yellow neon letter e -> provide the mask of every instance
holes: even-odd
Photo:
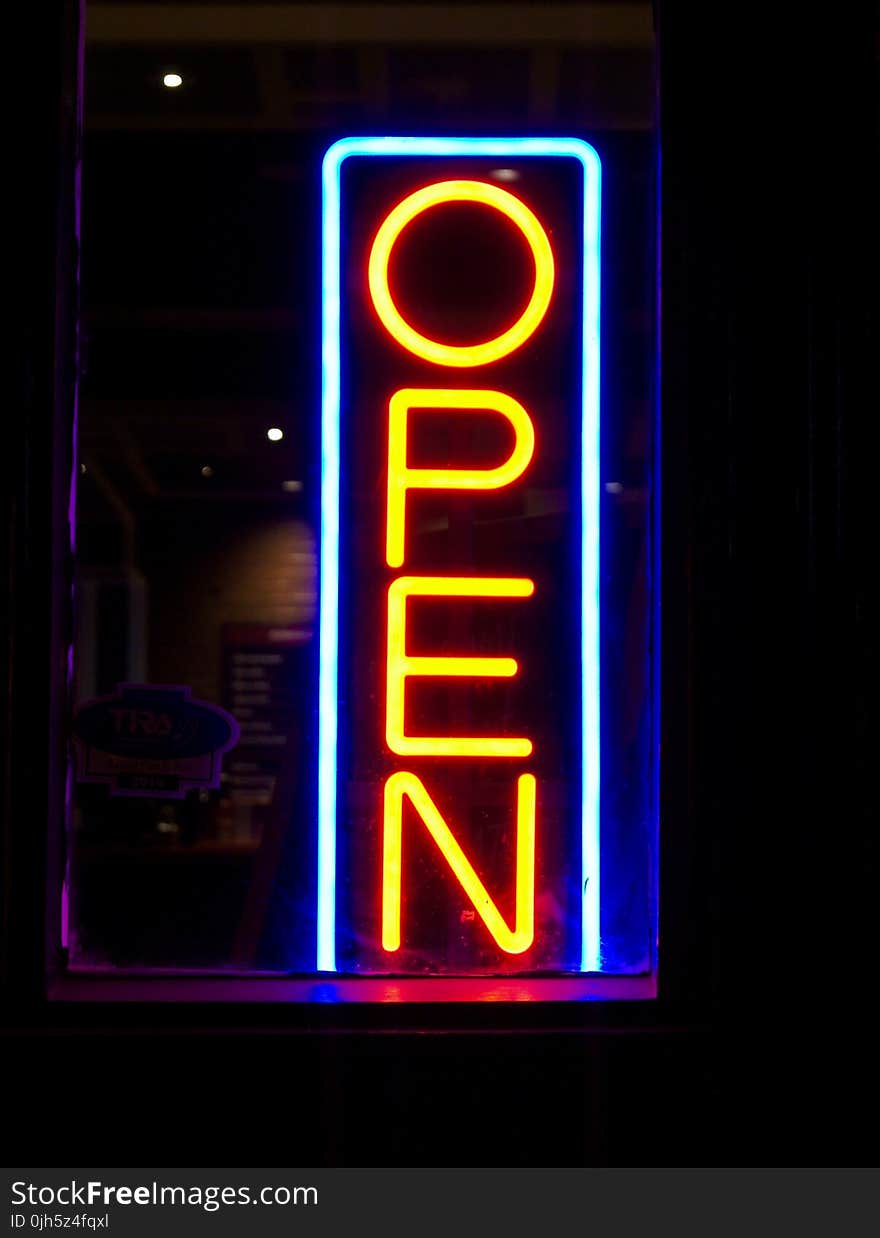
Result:
[[[494,677],[511,678],[517,674],[518,664],[514,658],[490,656],[413,656],[406,652],[407,600],[410,596],[441,597],[526,598],[534,593],[533,581],[523,578],[418,577],[402,576],[393,581],[388,590],[388,609],[386,679],[386,741],[390,750],[399,755],[421,755],[508,757],[523,757],[532,754],[532,742],[524,737],[409,736],[405,734],[405,687],[409,676],[451,677]]]

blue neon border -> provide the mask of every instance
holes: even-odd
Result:
[[[584,168],[581,507],[581,593],[582,853],[581,972],[601,971],[600,906],[600,825],[599,482],[600,460],[600,242],[601,162],[594,148],[578,138],[476,138],[356,137],[339,140],[325,152],[322,171],[322,419],[319,659],[318,826],[317,903],[317,971],[336,972],[336,878],[340,437],[341,353],[340,337],[341,165],[349,156],[403,156],[574,157]]]

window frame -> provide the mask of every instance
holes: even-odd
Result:
[[[14,970],[25,991],[45,1010],[74,1003],[81,1010],[148,1003],[163,1011],[176,1004],[195,1011],[198,1001],[246,1012],[254,1002],[264,1013],[267,1000],[283,1004],[292,1023],[307,1023],[320,1005],[323,1017],[339,1027],[365,1016],[345,1013],[354,1005],[364,1006],[378,1024],[392,1025],[411,1002],[405,1022],[441,1027],[455,1021],[484,1026],[581,1026],[664,1022],[678,1002],[687,965],[662,926],[657,973],[637,977],[567,976],[548,980],[467,978],[271,977],[236,974],[202,978],[192,973],[68,973],[64,951],[53,944],[61,939],[65,866],[63,816],[70,790],[67,780],[68,653],[72,640],[70,513],[76,497],[76,375],[78,340],[79,183],[81,151],[84,2],[59,0],[65,53],[62,94],[77,105],[66,110],[56,133],[43,135],[57,159],[64,205],[55,237],[58,301],[51,342],[60,364],[52,401],[33,402],[19,449],[33,482],[27,530],[30,546],[20,548],[29,561],[51,562],[51,572],[29,574],[26,610],[48,616],[48,623],[17,627],[14,667],[47,666],[41,692],[17,698],[17,716],[27,715],[26,727],[18,727],[11,746],[13,799],[23,809],[32,797],[44,807],[46,828],[43,840],[35,832],[11,858],[16,871],[27,868],[31,898],[13,899],[10,918]],[[662,442],[655,408],[654,469],[657,480],[653,517],[662,532],[652,539],[664,596],[664,626],[659,630],[660,656],[653,659],[656,681],[679,677],[682,664],[678,622],[668,627],[667,616],[686,612],[682,552],[688,524],[679,486],[667,484],[682,463],[665,445],[677,441],[676,419],[686,412],[669,408]],[[685,892],[675,886],[683,869],[680,845],[687,827],[679,810],[687,758],[679,738],[688,731],[682,717],[659,697],[664,760],[660,770],[660,926],[677,923],[669,908]],[[21,931],[41,944],[40,967],[32,947],[28,963],[15,944]],[[657,288],[659,297],[659,268],[670,249],[670,233],[659,235]],[[38,935],[34,913],[36,890],[44,916]],[[699,985],[698,1007],[706,1012],[708,987]],[[40,451],[47,438],[54,445],[50,461]],[[669,385],[665,375],[657,385],[656,399]],[[664,340],[668,335],[669,307],[664,308]],[[671,797],[677,802],[674,813],[663,812]],[[29,753],[28,759],[16,762],[15,753]]]

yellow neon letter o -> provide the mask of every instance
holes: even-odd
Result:
[[[548,238],[539,220],[519,198],[495,185],[472,180],[449,180],[432,184],[412,193],[391,210],[376,233],[369,259],[368,278],[371,297],[378,316],[390,335],[408,351],[434,364],[459,367],[474,367],[495,361],[515,351],[534,333],[547,311],[554,287],[554,258]],[[388,283],[388,268],[394,244],[405,227],[425,209],[448,202],[473,202],[492,207],[506,216],[518,227],[529,244],[535,264],[535,279],[531,298],[520,318],[499,336],[481,343],[463,346],[444,344],[421,335],[400,314],[392,298]]]

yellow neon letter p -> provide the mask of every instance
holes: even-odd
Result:
[[[493,390],[446,389],[402,389],[391,397],[389,408],[388,464],[386,535],[386,561],[390,567],[401,567],[405,557],[406,493],[411,489],[493,490],[508,485],[525,471],[533,455],[535,441],[534,426],[524,407],[510,396]],[[502,414],[513,427],[515,438],[513,450],[507,460],[493,468],[410,468],[407,462],[408,416],[410,409],[447,409],[470,413],[488,410]]]

